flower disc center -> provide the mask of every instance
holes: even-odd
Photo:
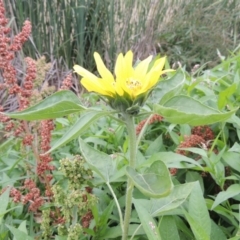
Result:
[[[141,89],[142,85],[141,82],[135,79],[131,78],[130,78],[126,80],[126,83],[129,89],[133,90],[137,90]]]

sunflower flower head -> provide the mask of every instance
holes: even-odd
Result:
[[[97,52],[94,53],[94,57],[100,77],[93,74],[79,65],[74,65],[74,71],[82,77],[81,83],[88,91],[97,93],[105,97],[112,108],[132,114],[138,113],[139,107],[143,105],[151,91],[158,82],[161,75],[172,70],[171,69],[163,70],[165,63],[165,57],[159,58],[152,63],[152,56],[150,56],[144,60],[139,62],[136,67],[133,67],[133,55],[132,51],[128,51],[125,56],[121,53],[118,55],[115,66],[114,75],[107,69],[100,56]]]

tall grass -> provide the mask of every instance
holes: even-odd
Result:
[[[130,0],[53,0],[49,1],[35,0],[4,0],[9,7],[9,15],[15,18],[16,28],[19,28],[25,18],[29,18],[33,24],[33,39],[25,49],[25,53],[31,56],[46,54],[50,59],[62,57],[70,68],[75,62],[82,65],[93,71],[92,53],[97,51],[104,55],[106,61],[110,67],[117,53],[132,49],[138,58],[143,58],[150,54],[160,53],[170,55],[172,61],[179,61],[189,66],[197,62],[214,61],[218,58],[215,50],[219,49],[222,54],[227,54],[238,46],[240,38],[240,1],[236,0],[143,0],[136,1]]]

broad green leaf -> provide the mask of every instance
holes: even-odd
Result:
[[[153,216],[161,216],[170,211],[180,206],[187,198],[196,184],[196,182],[192,182],[190,183],[175,185],[174,187],[170,194],[166,197],[165,197],[158,199],[145,200],[143,199],[136,200],[134,201],[139,201],[148,209],[149,213]]]
[[[240,160],[239,162],[240,154],[237,152],[233,152],[227,151],[229,152],[225,152],[222,157],[225,163],[231,167],[232,168],[239,172],[240,172]]]
[[[22,120],[35,120],[52,119],[68,115],[69,114],[83,111],[86,109],[82,106],[80,101],[78,97],[71,91],[66,90],[62,90],[53,94],[47,98],[43,100],[37,104],[24,110],[19,112],[7,113],[5,114],[8,116],[12,118],[14,118]]]
[[[211,220],[209,214],[201,188],[199,183],[197,183],[193,189],[190,195],[189,199],[189,203],[188,212],[192,219],[194,219],[194,223],[196,223],[191,227],[195,228],[195,224],[197,225],[199,229],[203,229],[200,231],[204,231],[203,235],[206,236],[208,236],[210,240],[211,228]]]
[[[178,230],[174,219],[173,216],[163,216],[159,221],[159,227],[158,225],[159,230],[162,240],[180,240],[179,233],[178,235]]]
[[[211,221],[211,234],[210,239],[213,240],[226,240],[226,236],[225,235],[219,226],[212,220]]]
[[[115,179],[115,176],[119,170],[117,169],[116,162],[110,156],[103,152],[100,152],[84,142],[84,141],[80,139],[79,141],[80,143],[80,149],[83,156],[92,170],[97,173],[100,178],[106,183],[107,182],[111,182],[111,178]]]
[[[235,83],[233,84],[229,87],[222,91],[220,91],[218,101],[218,107],[219,109],[223,109],[228,103],[229,101],[229,97],[230,97],[236,92],[237,88],[237,84]]]
[[[144,154],[148,155],[146,156],[151,155],[160,151],[162,147],[163,144],[162,135],[160,135],[153,141],[152,141],[146,150],[146,153]]]
[[[133,202],[136,210],[138,214],[140,220],[147,236],[149,240],[161,240],[161,236],[160,235],[157,227],[155,221],[151,215],[147,210],[144,205],[143,205],[138,201],[135,199],[133,199]]]
[[[154,112],[164,117],[168,121],[172,123],[179,124],[187,124],[195,126],[200,125],[206,125],[211,124],[217,122],[223,122],[229,118],[235,113],[237,109],[227,112],[223,113],[206,105],[205,105],[198,101],[190,97],[181,95],[182,96],[176,96],[167,101],[163,106],[156,104],[154,106]]]
[[[161,161],[155,161],[150,167],[146,168],[144,172],[142,173],[136,171],[136,170],[129,166],[126,168],[127,174],[133,181],[135,186],[145,195],[153,198],[157,198],[161,197],[166,196],[170,193],[173,187],[170,174],[168,169],[165,164]]]
[[[184,84],[185,80],[184,72],[178,71],[172,78],[165,80],[160,81],[159,83],[154,89],[150,97],[150,100],[154,103],[164,104],[167,100],[180,93]]]
[[[207,159],[208,156],[207,151],[201,148],[191,147],[187,148],[178,148],[181,150],[189,151],[190,152],[201,155],[202,157],[206,157]]]
[[[197,161],[187,157],[180,154],[175,153],[171,152],[160,152],[152,155],[146,162],[141,165],[141,167],[145,167],[158,160],[160,160],[164,162],[168,168],[186,168],[199,167],[200,169],[204,169],[202,167]]]
[[[232,185],[225,191],[220,192],[217,196],[212,206],[211,210],[212,210],[217,206],[228,199],[233,197],[239,194],[240,194],[240,185],[238,184],[234,184]]]
[[[21,223],[18,228],[18,230],[19,230],[24,233],[27,234],[26,223],[26,221],[25,221],[21,222]],[[12,240],[18,240],[18,238],[14,237],[14,239]]]
[[[34,237],[33,239],[30,235],[29,237],[28,234],[16,228],[9,225],[6,225],[13,235],[14,235],[15,239],[20,240],[34,240]]]
[[[206,229],[203,229],[201,225],[199,225],[197,221],[188,213],[185,210],[184,213],[185,211],[185,216],[194,234],[196,240],[211,240],[210,237],[205,230]]]
[[[101,236],[100,235],[98,239],[101,240],[111,239],[115,239],[122,236],[122,230],[120,226],[115,226],[117,227],[112,227],[107,229],[104,235]],[[128,235],[131,236],[134,234],[137,235],[145,235],[145,230],[144,232],[143,227],[138,224],[130,224],[129,227]]]
[[[18,230],[19,230],[27,234],[26,221],[25,221],[21,222],[21,223],[18,228]]]
[[[236,142],[235,142],[233,146],[227,151],[231,152],[235,152],[239,153],[240,151],[240,144]]]
[[[7,209],[9,201],[9,196],[10,188],[7,188],[0,196],[0,204],[1,202],[0,207],[0,224],[2,221],[2,217],[3,219],[4,215],[7,211]]]
[[[110,113],[101,111],[91,110],[92,111],[87,111],[83,113],[70,129],[59,139],[56,141],[52,147],[48,152],[50,152],[66,144],[72,140],[76,138],[90,127],[95,121],[101,117],[106,115]]]

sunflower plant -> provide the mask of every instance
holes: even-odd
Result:
[[[79,65],[74,65],[74,71],[82,77],[81,83],[88,91],[97,94],[111,108],[101,107],[85,107],[81,101],[73,92],[65,90],[55,93],[37,104],[20,112],[6,114],[11,117],[19,119],[32,120],[53,119],[75,113],[81,113],[77,121],[61,138],[54,142],[50,151],[56,150],[73,139],[78,138],[80,151],[88,166],[95,173],[92,182],[93,188],[105,183],[111,194],[118,212],[119,225],[114,227],[122,233],[116,237],[116,233],[109,228],[105,231],[100,232],[96,239],[107,239],[116,238],[121,236],[122,240],[133,239],[138,235],[145,234],[149,240],[161,239],[161,233],[157,225],[156,217],[161,216],[166,212],[178,208],[193,192],[201,198],[201,189],[197,183],[178,184],[174,185],[166,163],[160,158],[147,158],[145,164],[138,160],[138,147],[147,125],[147,121],[137,136],[135,129],[135,118],[142,114],[150,118],[156,113],[164,117],[165,121],[176,124],[182,124],[187,123],[194,126],[224,121],[233,115],[236,109],[226,112],[221,112],[217,109],[204,104],[200,101],[183,94],[182,90],[185,85],[185,77],[181,69],[175,72],[171,69],[164,69],[166,62],[166,57],[157,58],[149,57],[133,65],[133,53],[129,50],[124,56],[121,52],[117,58],[113,74],[106,66],[98,53],[93,53],[99,75],[95,75]],[[127,134],[126,139],[127,144],[125,153],[118,153],[119,157],[117,162],[111,156],[87,144],[82,137],[84,132],[95,122],[102,117],[109,117],[125,128]],[[117,182],[121,182],[125,186],[124,205],[119,199],[112,185]],[[133,218],[133,205],[139,219],[137,223]],[[170,78],[162,77],[170,72]]]

